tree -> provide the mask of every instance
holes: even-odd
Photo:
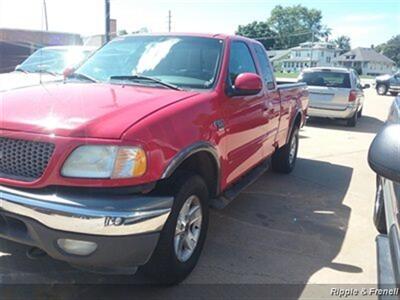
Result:
[[[118,33],[119,36],[126,35],[129,33],[124,29],[125,30],[119,30]]]
[[[273,8],[273,9],[267,22],[271,29],[277,33],[278,37],[275,44],[276,48],[290,48],[296,46],[300,43],[310,40],[313,31],[315,40],[329,36],[331,30],[321,24],[322,14],[320,10],[313,9],[309,9],[301,5],[297,5],[285,7],[278,5]]]
[[[236,32],[236,34],[250,38],[258,38],[261,43],[263,44],[266,49],[269,49],[273,47],[275,42],[276,33],[270,29],[268,24],[266,23],[268,22],[259,22],[255,21],[251,23],[246,25],[239,25],[238,29]]]
[[[338,48],[342,49],[341,53],[344,53],[351,50],[350,37],[342,35],[342,36],[337,37],[333,42],[335,43]]]
[[[381,53],[396,62],[397,66],[400,66],[400,35],[397,35],[393,37],[388,41],[375,47],[375,50]]]
[[[238,27],[237,34],[252,38],[265,37],[257,40],[263,43],[266,48],[281,49],[285,49],[297,46],[300,43],[308,41],[312,39],[312,33],[314,33],[314,40],[327,39],[331,33],[332,30],[321,24],[322,15],[321,11],[314,9],[309,9],[303,6],[299,5],[285,7],[278,5],[273,8],[270,16],[266,21],[256,22],[256,21],[246,25]]]

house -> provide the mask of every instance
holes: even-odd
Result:
[[[307,67],[315,67],[332,66],[334,59],[339,55],[342,50],[336,47],[335,43],[329,42],[325,42],[320,41],[316,42],[306,42],[302,43],[298,46],[290,49],[289,57],[284,58],[279,60],[279,64],[275,61],[275,68],[280,70],[284,72],[298,72]]]
[[[82,45],[82,40],[79,34],[56,32],[15,29],[0,29],[0,73],[12,71],[19,64],[35,51],[40,48],[45,46],[68,45]]]
[[[370,75],[374,76],[382,74],[394,73],[393,72],[396,66],[395,62],[371,48],[358,47],[341,55],[334,59],[334,66],[349,68],[353,68],[361,75]]]
[[[275,71],[281,70],[280,64],[281,66],[281,61],[286,58],[289,58],[290,54],[290,49],[285,49],[287,50],[268,50],[267,53],[270,61]]]

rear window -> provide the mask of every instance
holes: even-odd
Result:
[[[324,86],[328,87],[347,88],[351,88],[350,77],[348,73],[344,73],[325,71],[319,72],[305,72],[301,74],[299,78],[299,82],[304,82],[310,86]]]

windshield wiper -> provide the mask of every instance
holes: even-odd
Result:
[[[19,67],[14,70],[18,72],[22,72],[26,74],[30,73],[26,70],[20,67]]]
[[[81,79],[96,83],[98,82],[97,80],[87,75],[81,73],[77,73],[75,72],[66,77],[68,78]]]
[[[169,88],[175,90],[183,91],[182,90],[181,88],[177,86],[166,82],[156,78],[147,76],[139,75],[123,75],[121,76],[110,76],[110,80],[120,80],[125,81],[123,80],[134,81],[141,81],[141,80],[153,82]]]

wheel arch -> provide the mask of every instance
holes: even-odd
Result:
[[[303,114],[301,110],[299,108],[296,113],[293,119],[292,119],[293,121],[291,122],[290,129],[287,136],[286,141],[286,143],[289,142],[289,141],[291,134],[292,133],[294,128],[296,127],[300,129],[302,120],[303,118]]]
[[[185,148],[176,154],[165,169],[160,179],[166,179],[172,177],[179,170],[193,171],[202,177],[206,183],[210,193],[210,197],[217,196],[220,192],[220,162],[218,152],[214,146],[207,142],[197,142]]]

